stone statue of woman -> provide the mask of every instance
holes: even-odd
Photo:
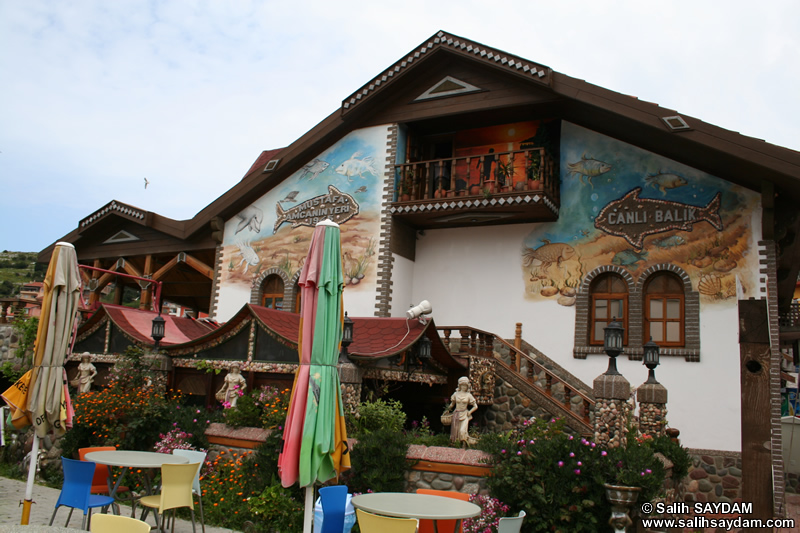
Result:
[[[88,352],[84,352],[81,357],[81,362],[78,366],[78,375],[70,383],[77,388],[78,394],[82,394],[90,391],[92,384],[97,373],[96,367],[92,364],[90,355]]]
[[[454,409],[451,424],[451,441],[455,442],[459,442],[467,446],[474,444],[477,440],[469,436],[469,422],[472,418],[472,413],[479,407],[476,400],[470,391],[470,382],[468,377],[464,376],[458,379],[458,388],[452,395],[450,399],[450,403],[446,410],[447,411]]]
[[[228,407],[235,408],[239,397],[243,394],[247,387],[246,381],[240,372],[240,364],[234,363],[231,367],[229,372],[225,377],[223,385],[216,394],[216,398]]]

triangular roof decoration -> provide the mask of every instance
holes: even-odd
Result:
[[[450,76],[446,76],[415,99],[415,101],[420,101],[435,98],[447,97],[462,94],[477,92],[481,91],[482,89],[466,82],[457,79]]]
[[[124,230],[120,230],[115,234],[111,237],[105,240],[102,244],[108,244],[137,241],[141,239],[138,237]]]

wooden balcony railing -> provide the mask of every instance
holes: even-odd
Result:
[[[584,426],[591,426],[590,414],[594,409],[595,400],[568,383],[536,360],[532,356],[493,334],[470,327],[436,327],[442,335],[445,346],[451,347],[451,335],[454,330],[458,331],[461,335],[457,350],[453,353],[461,355],[475,355],[495,358],[500,364],[506,365],[523,379],[527,383],[544,395],[555,401],[563,408],[564,412],[580,421]],[[509,363],[495,357],[495,344],[503,351],[507,351],[510,357]],[[579,397],[580,401],[572,401],[574,397]]]
[[[412,202],[445,198],[492,195],[507,192],[523,192],[527,191],[545,193],[558,205],[559,187],[553,157],[543,148],[533,148],[525,150],[482,154],[478,155],[414,162],[396,165],[396,202]]]

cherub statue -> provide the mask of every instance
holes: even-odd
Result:
[[[239,397],[243,394],[247,387],[246,381],[240,372],[240,365],[237,363],[232,363],[229,373],[225,377],[223,385],[216,394],[216,398],[231,408],[235,408]]]
[[[452,395],[450,399],[450,403],[446,410],[447,413],[454,408],[451,425],[451,441],[455,442],[459,442],[467,446],[474,444],[477,441],[469,435],[469,422],[472,418],[472,413],[479,407],[476,400],[470,391],[470,382],[468,377],[464,376],[458,379],[458,388]]]

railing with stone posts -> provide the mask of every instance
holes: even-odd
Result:
[[[446,327],[437,327],[443,339],[444,344],[456,355],[473,355],[493,358],[523,381],[548,399],[548,403],[560,406],[560,411],[578,422],[586,429],[591,429],[592,425],[590,415],[594,409],[595,400],[573,386],[536,360],[529,354],[494,334],[471,327]],[[495,355],[495,345],[503,351],[507,351],[509,355],[509,363]],[[451,339],[453,331],[460,333],[460,339]],[[573,401],[574,397],[581,399]],[[452,348],[456,343],[456,350]]]

